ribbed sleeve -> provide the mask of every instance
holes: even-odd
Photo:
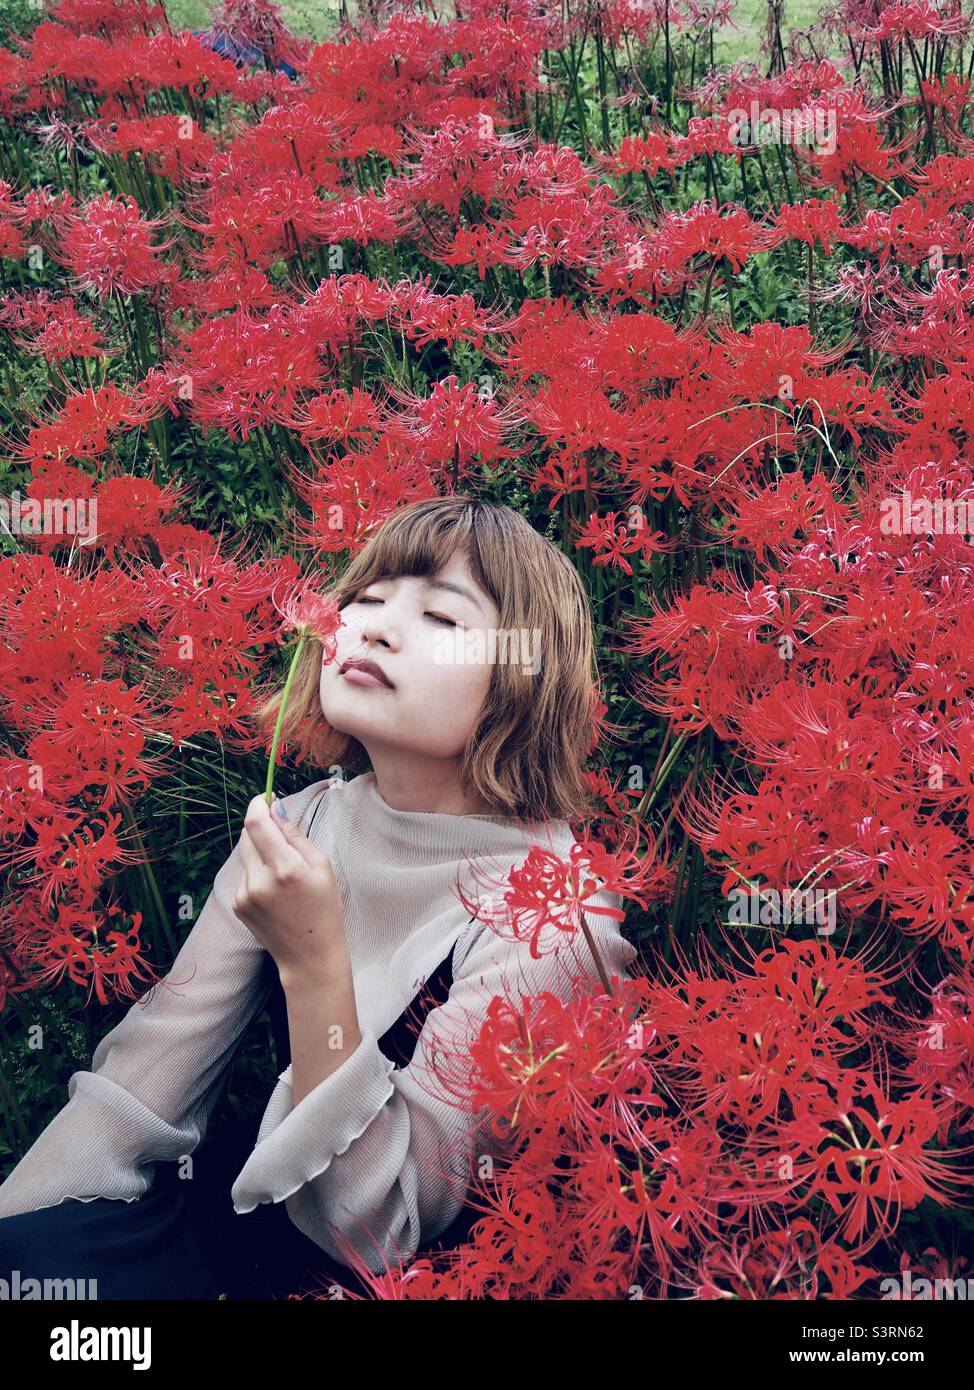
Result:
[[[361,1036],[357,1048],[294,1107],[290,1067],[280,1076],[264,1110],[255,1146],[230,1189],[240,1220],[262,1203],[283,1202],[294,1225],[334,1259],[347,1265],[353,1251],[375,1270],[407,1260],[450,1225],[463,1205],[473,1164],[496,1151],[485,1111],[472,1114],[463,1089],[471,1045],[494,995],[571,994],[579,975],[599,980],[583,936],[543,941],[541,957],[475,919],[472,923],[457,887],[462,880],[469,895],[483,889],[474,867],[484,867],[495,886],[538,842],[566,855],[573,840],[567,823],[528,827],[508,817],[398,811],[383,801],[372,772],[348,781],[323,779],[284,799],[290,818],[332,861],[341,895]],[[0,1218],[35,1210],[72,1198],[135,1200],[152,1186],[155,1163],[189,1156],[202,1140],[224,1075],[245,1028],[262,1006],[275,979],[275,963],[231,907],[244,873],[238,839],[168,974],[138,1000],[95,1048],[90,1071],[76,1071],[68,1082],[68,1100],[0,1187]],[[428,1013],[409,1066],[398,1068],[382,1054],[377,1042],[455,945],[453,983],[447,1001]],[[587,920],[610,973],[622,976],[636,954],[611,918],[589,912]],[[617,894],[597,893],[592,906],[620,908]]]
[[[373,1271],[413,1258],[419,1247],[449,1227],[463,1206],[472,1166],[497,1149],[487,1134],[487,1111],[472,1112],[463,1099],[463,1079],[471,1042],[481,1028],[490,999],[500,993],[517,1005],[520,996],[548,990],[566,999],[579,976],[598,977],[583,938],[580,949],[564,943],[556,952],[534,959],[527,943],[506,940],[490,927],[477,922],[469,949],[460,952],[448,1001],[428,1014],[411,1063],[400,1070],[382,1056],[373,1031],[365,1028],[357,1050],[291,1110],[289,1081],[277,1092],[280,1099],[265,1116],[262,1136],[231,1190],[237,1213],[249,1212],[257,1203],[285,1200],[292,1223],[331,1256],[347,1265],[350,1245]],[[602,916],[586,915],[610,974],[624,977],[636,952]],[[592,899],[596,905],[619,907],[618,895],[603,893]]]
[[[265,1113],[255,1148],[230,1192],[238,1215],[251,1211],[260,1202],[284,1200],[325,1169],[335,1157],[343,1154],[374,1120],[395,1089],[390,1078],[396,1067],[380,1050],[374,1031],[365,1024],[359,1045],[344,1062],[293,1109],[290,1102],[291,1084],[287,1073],[287,1104],[274,1103]]]
[[[273,986],[272,959],[230,908],[243,874],[238,841],[218,873],[200,914],[167,974],[134,1002],[119,1023],[103,1037],[93,1053],[91,1071],[75,1071],[68,1080],[68,1103],[57,1113],[0,1187],[0,1218],[55,1205],[69,1197],[87,1201],[99,1196],[130,1201],[142,1196],[154,1182],[154,1161],[174,1160],[191,1153],[201,1141],[235,1044]],[[292,819],[300,822],[323,782],[317,782],[283,799]]]

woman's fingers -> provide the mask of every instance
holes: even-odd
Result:
[[[259,858],[266,867],[279,872],[284,869],[299,867],[305,858],[290,841],[283,829],[281,822],[272,817],[264,795],[260,793],[250,801],[244,822],[244,829],[249,836]]]
[[[322,860],[326,858],[291,821],[282,819],[272,811],[271,819],[290,845],[295,849],[311,867],[321,867]]]
[[[246,890],[250,892],[259,885],[265,874],[265,865],[252,840],[246,826],[241,832],[240,843],[241,858],[243,865],[243,884]]]

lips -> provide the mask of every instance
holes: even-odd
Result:
[[[389,688],[394,688],[392,683],[375,661],[362,658],[351,658],[344,663],[341,668],[342,673],[350,669],[357,669],[372,675]]]

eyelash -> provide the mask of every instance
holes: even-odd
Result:
[[[453,627],[459,626],[455,621],[430,613],[428,613],[423,616],[429,616],[438,622]],[[363,598],[365,597],[354,600],[360,604],[373,603],[379,603],[383,601],[377,598]]]

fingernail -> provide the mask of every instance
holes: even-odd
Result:
[[[285,820],[290,820],[286,809],[280,799],[275,799],[272,806],[272,810],[276,813],[279,818]]]

